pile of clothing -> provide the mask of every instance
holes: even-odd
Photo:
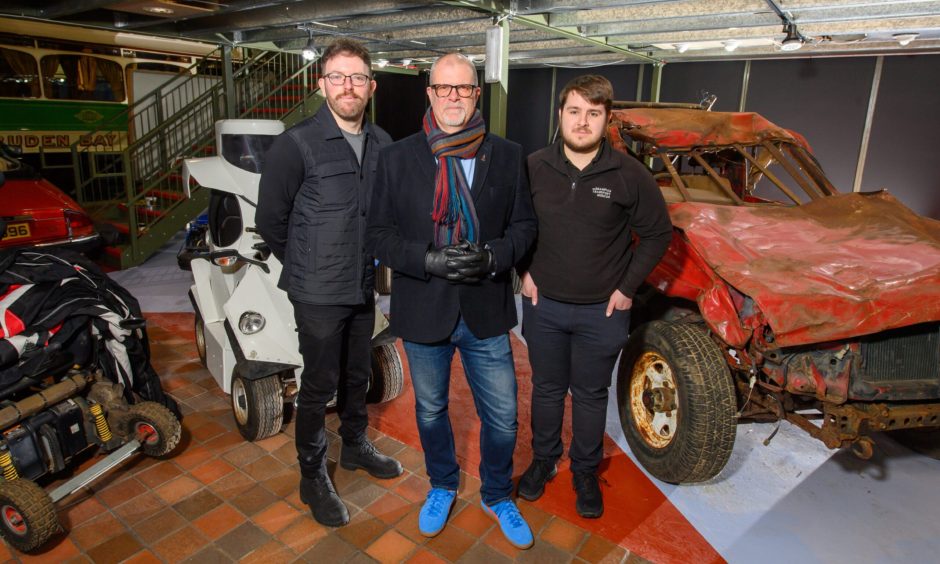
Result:
[[[179,410],[175,401],[162,390],[159,377],[150,364],[150,353],[145,324],[137,300],[84,256],[64,250],[15,249],[0,252],[0,398],[5,390],[18,387],[21,382],[37,381],[49,376],[57,376],[76,366],[93,371],[99,368],[110,380],[123,385],[126,398],[131,404],[145,399],[161,403],[179,416]]]

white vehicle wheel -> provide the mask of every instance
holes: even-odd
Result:
[[[244,438],[250,441],[257,441],[274,435],[279,432],[283,422],[284,410],[283,390],[279,374],[253,380],[244,379],[240,376],[234,376],[231,386],[231,394],[233,413],[239,431]]]
[[[401,394],[403,382],[403,369],[401,360],[398,350],[392,342],[384,345],[372,348],[372,376],[366,398],[368,403],[381,403],[391,400]]]

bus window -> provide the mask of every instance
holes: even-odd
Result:
[[[0,97],[36,98],[40,97],[40,87],[38,67],[34,58],[28,53],[0,47]]]
[[[117,63],[106,59],[85,55],[58,54],[43,56],[40,63],[46,97],[52,99],[66,99],[122,102],[125,98],[122,66]]]

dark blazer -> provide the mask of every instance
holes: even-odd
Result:
[[[367,246],[380,262],[394,269],[391,303],[391,330],[405,340],[423,343],[432,343],[449,338],[461,314],[472,334],[481,339],[493,337],[507,332],[517,321],[510,271],[529,249],[536,237],[537,226],[527,181],[521,146],[488,133],[477,154],[471,191],[480,226],[480,243],[489,245],[496,258],[496,275],[473,284],[454,284],[427,274],[424,267],[425,254],[432,246],[434,225],[431,216],[436,164],[425,134],[421,131],[380,150],[367,231]]]

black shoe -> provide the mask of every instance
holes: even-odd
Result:
[[[350,519],[347,508],[337,494],[329,477],[324,470],[313,478],[302,477],[300,484],[300,499],[309,506],[316,521],[326,526],[337,527],[347,524]]]
[[[532,462],[523,474],[518,484],[518,496],[529,501],[534,501],[538,499],[543,495],[546,483],[552,479],[557,473],[556,463],[536,458]]]
[[[579,515],[585,518],[599,518],[603,513],[603,504],[602,495],[599,487],[598,478],[595,471],[582,471],[573,473],[573,485],[576,492],[576,508]]]
[[[349,470],[364,469],[373,477],[385,479],[394,478],[402,474],[403,470],[398,461],[377,451],[374,445],[366,437],[359,442],[354,444],[343,443],[340,458],[340,465],[345,469]]]

